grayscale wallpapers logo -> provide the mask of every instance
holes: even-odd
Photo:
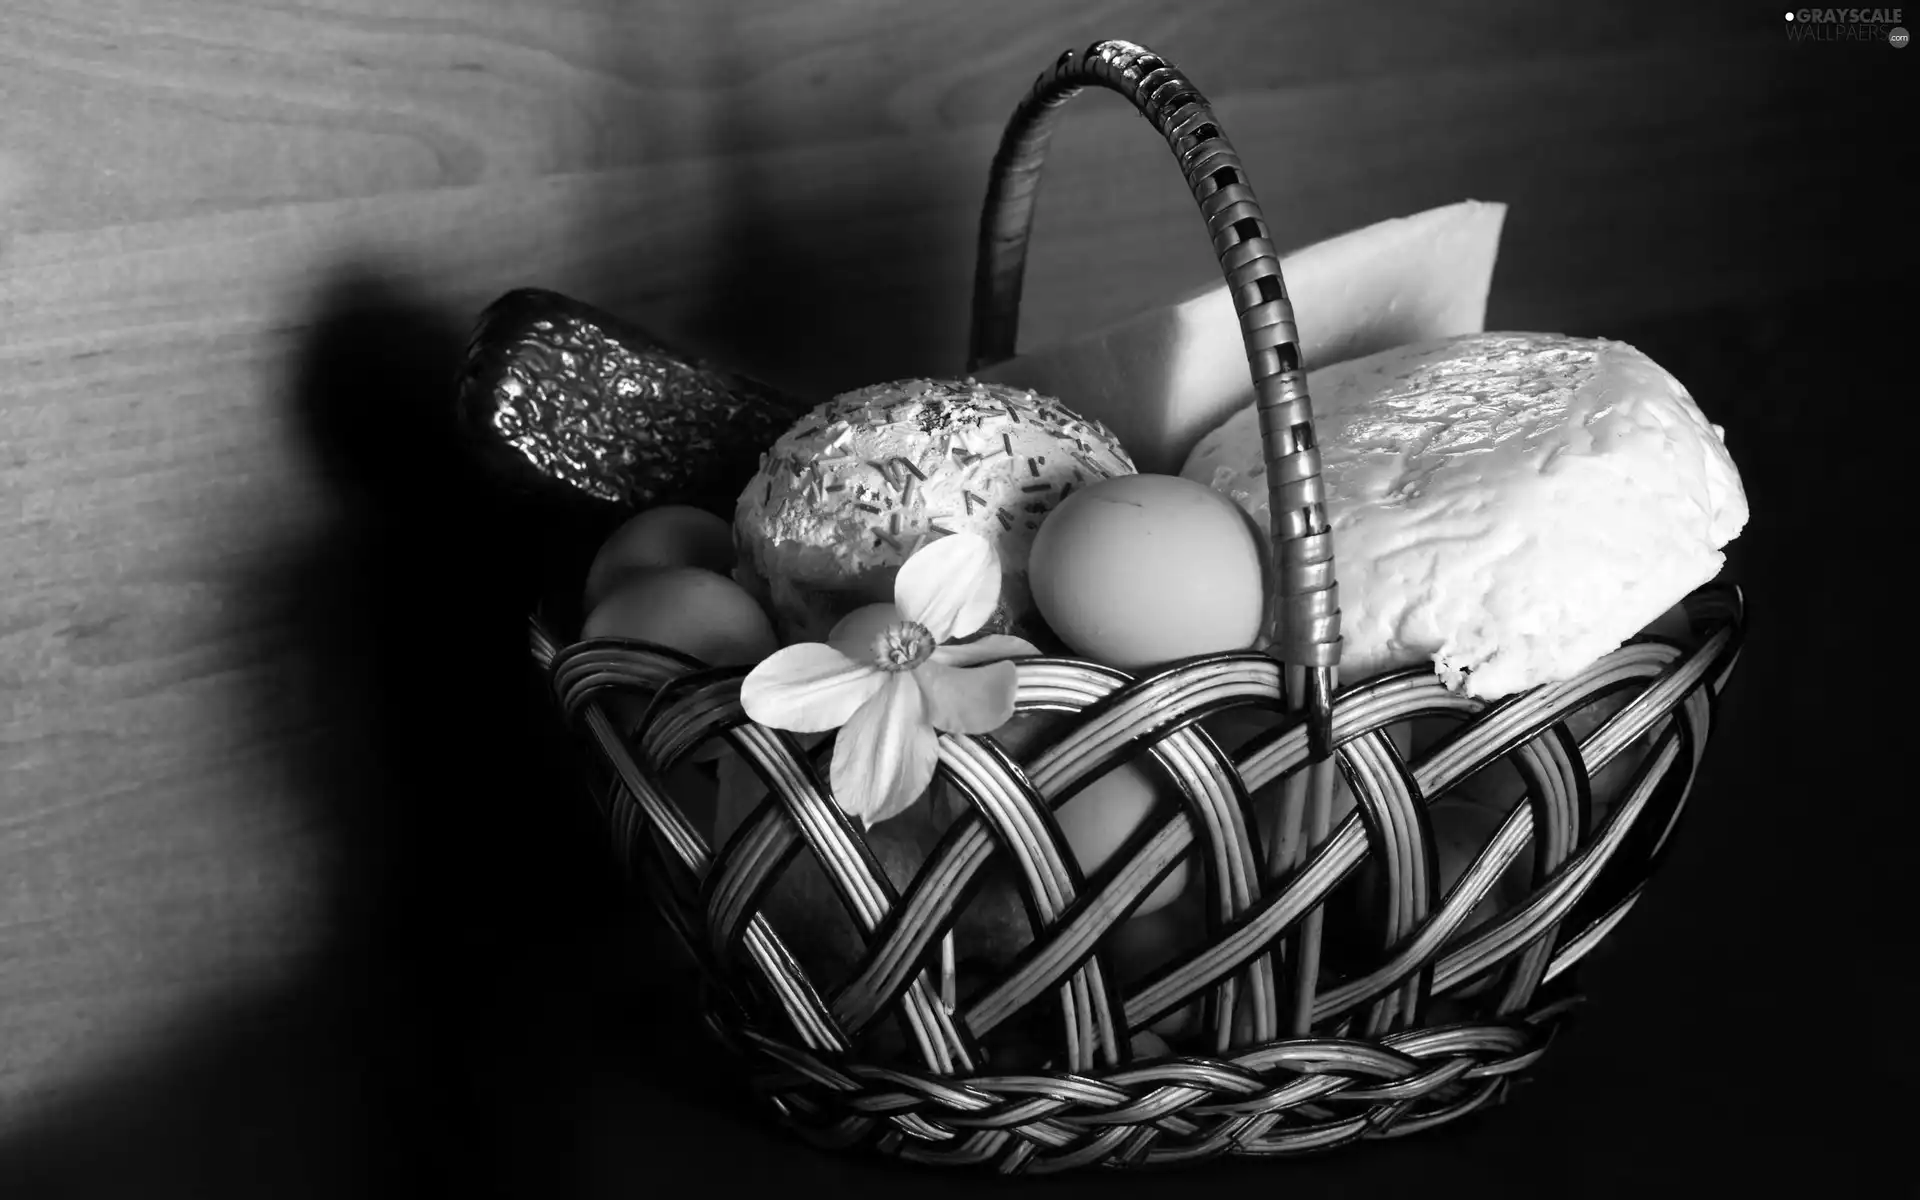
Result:
[[[1903,10],[1899,8],[1803,8],[1785,12],[1786,33],[1789,41],[1883,43],[1898,49],[1907,47],[1908,32],[1903,26]]]

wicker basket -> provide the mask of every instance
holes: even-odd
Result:
[[[1571,681],[1490,705],[1448,693],[1428,670],[1405,671],[1335,693],[1339,620],[1308,397],[1276,251],[1238,161],[1207,104],[1178,71],[1140,46],[1108,41],[1060,58],[1019,106],[996,157],[982,230],[974,312],[973,363],[1010,355],[1035,192],[1054,113],[1089,83],[1120,92],[1167,138],[1201,208],[1242,319],[1273,487],[1275,577],[1264,651],[1207,656],[1140,679],[1088,662],[1051,657],[1019,663],[1018,710],[1071,713],[1045,742],[1014,758],[991,737],[941,736],[940,779],[969,801],[906,889],[895,889],[857,826],[836,808],[812,755],[788,735],[746,722],[738,700],[742,670],[710,670],[670,650],[618,639],[572,644],[536,616],[532,644],[566,718],[583,732],[617,851],[699,969],[709,1023],[774,1109],[812,1141],[933,1163],[1032,1173],[1308,1151],[1435,1127],[1496,1102],[1539,1058],[1576,999],[1571,970],[1626,915],[1665,850],[1705,748],[1717,697],[1735,664],[1744,616],[1738,591],[1716,585],[1687,598],[1688,640],[1635,639]],[[1151,821],[1103,872],[1082,878],[1051,811],[1094,778],[1145,755],[1176,783],[1184,803]],[[817,859],[864,939],[864,955],[847,979],[812,979],[760,908],[772,884],[802,855]],[[1113,937],[1136,904],[1184,859],[1204,880],[1204,942],[1125,987]],[[718,737],[757,769],[773,794],[723,847],[710,846],[664,782],[695,748]],[[1527,787],[1451,891],[1440,895],[1429,803],[1502,758]],[[1034,933],[1025,954],[956,998],[949,929],[990,871],[1015,880]],[[1198,1001],[1197,1043],[1179,1055],[1136,1058],[1132,1034]],[[1645,734],[1653,743],[1605,819],[1591,813],[1590,777]],[[1462,935],[1462,926],[1530,844],[1532,893]],[[1457,719],[1457,731],[1409,765],[1385,730],[1417,716]],[[1251,795],[1277,796],[1283,821],[1305,831],[1290,853],[1270,852],[1255,833]],[[1266,730],[1229,755],[1199,722],[1231,709],[1265,715]],[[1568,731],[1568,717],[1623,690],[1634,698],[1581,742]],[[1337,768],[1359,810],[1330,829],[1329,800]],[[1371,905],[1339,904],[1365,862]]]

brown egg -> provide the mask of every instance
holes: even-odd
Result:
[[[581,637],[621,637],[647,641],[681,651],[713,666],[754,665],[779,649],[770,621],[755,599],[731,579],[701,568],[686,566],[635,568],[621,576],[603,600],[588,614]]]
[[[1444,897],[1492,840],[1507,817],[1501,809],[1459,796],[1444,796],[1431,805],[1429,815],[1435,840],[1440,895]],[[1530,895],[1533,852],[1530,844],[1509,866],[1492,889],[1461,926],[1461,932],[1477,928],[1514,909]]]
[[[1107,947],[1109,958],[1124,990],[1131,993],[1137,983],[1187,954],[1199,949],[1207,933],[1199,890],[1194,888],[1166,907],[1124,921],[1108,935]],[[1197,1028],[1203,1005],[1197,1000],[1155,1019],[1147,1028],[1162,1038],[1181,1039]]]
[[[1143,1030],[1132,1035],[1130,1046],[1133,1058],[1147,1060],[1171,1057],[1173,1052],[1167,1042],[1150,1030]]]
[[[1172,803],[1171,787],[1163,788],[1137,763],[1126,763],[1093,780],[1054,811],[1055,818],[1084,875],[1092,876],[1103,868],[1129,842],[1139,828],[1166,803]],[[1059,715],[1034,713],[1017,716],[995,732],[996,737],[1016,758],[1025,759],[1037,738],[1060,719]],[[1151,890],[1135,911],[1136,917],[1154,912],[1179,897],[1193,877],[1190,862],[1182,860]]]
[[[1265,602],[1261,537],[1237,505],[1202,483],[1170,475],[1127,475],[1101,480],[1073,493],[1046,517],[1035,538],[1029,572],[1035,603],[1050,629],[1084,657],[1135,673],[1188,656],[1245,649],[1257,636]]]
[[[875,642],[880,635],[904,620],[899,608],[889,601],[862,606],[850,612],[833,627],[827,640],[829,644],[856,661],[867,662],[875,658]]]
[[[1437,885],[1436,900],[1441,902],[1491,841],[1507,817],[1507,811],[1455,792],[1444,795],[1429,805],[1428,813],[1434,844]],[[1384,918],[1381,905],[1383,880],[1381,866],[1371,854],[1352,878],[1348,889],[1336,893],[1340,906],[1329,915],[1353,926],[1339,929],[1342,953],[1351,953],[1349,946],[1376,945]],[[1472,932],[1518,909],[1532,894],[1533,849],[1530,843],[1513,861],[1492,888],[1455,931],[1451,939],[1456,945]],[[1478,994],[1493,982],[1493,975],[1486,974],[1454,989],[1451,994],[1461,999]],[[1331,922],[1328,931],[1330,950],[1336,932]]]
[[[1260,836],[1268,853],[1310,855],[1313,850],[1304,812],[1295,838],[1281,824],[1285,779],[1269,782],[1251,796]],[[1275,714],[1239,708],[1203,720],[1203,727],[1230,755],[1282,720]],[[1343,773],[1336,769],[1332,779],[1332,791],[1328,814],[1328,834],[1334,833],[1357,807],[1357,800]],[[1401,722],[1387,727],[1387,735],[1403,758],[1407,760],[1412,744],[1412,722]]]
[[[1440,895],[1442,899],[1485,849],[1506,819],[1506,811],[1460,794],[1448,794],[1435,801],[1430,808],[1430,820],[1434,836]],[[1533,847],[1530,843],[1504,872],[1484,899],[1472,910],[1453,935],[1456,942],[1518,909],[1532,894]],[[1501,968],[1483,972],[1450,990],[1450,997],[1463,1002],[1485,993],[1502,979]]]
[[[618,577],[612,590],[590,613],[582,629],[581,639],[612,636],[638,639],[681,651],[714,666],[752,665],[779,649],[770,624],[757,602],[732,580],[698,568],[678,566],[631,569]],[[623,735],[630,734],[645,714],[650,696],[638,691],[622,691],[601,701]],[[714,738],[694,748],[689,759],[692,764],[712,764],[726,743]]]
[[[1434,842],[1438,900],[1442,900],[1487,846],[1507,817],[1505,811],[1470,797],[1451,792],[1430,803],[1428,813]],[[1485,923],[1522,902],[1531,894],[1532,848],[1529,843],[1455,933],[1456,937]],[[1370,919],[1377,917],[1380,865],[1370,856],[1362,867],[1362,904]]]
[[[718,784],[714,764],[684,758],[665,778],[664,783],[668,795],[698,833],[709,841],[713,838],[718,795]]]
[[[1596,834],[1626,794],[1636,772],[1651,754],[1658,738],[1665,730],[1671,718],[1656,723],[1648,732],[1629,744],[1610,762],[1591,776],[1591,827]],[[1639,691],[1630,691],[1609,698],[1575,716],[1569,724],[1582,739],[1637,697]],[[1691,626],[1683,606],[1675,605],[1644,630],[1643,634],[1667,638],[1690,648],[1694,643]]]
[[[804,849],[763,897],[761,908],[817,981],[842,978],[862,956],[864,942],[817,857]],[[989,877],[958,916],[953,931],[964,993],[977,969],[990,969],[1012,962],[1034,939],[1017,887],[1002,872],[990,870]],[[965,803],[951,787],[938,783],[904,812],[865,830],[862,837],[896,890],[909,887]],[[769,789],[742,757],[728,749],[719,757],[714,846],[718,849],[766,801]],[[816,753],[829,733],[793,735],[825,774],[828,756]]]
[[[672,566],[699,567],[723,576],[730,576],[736,559],[730,523],[722,518],[697,507],[670,505],[644,510],[621,525],[600,547],[586,579],[583,604],[588,612],[597,607],[624,574],[637,569]]]
[[[1622,798],[1634,772],[1649,754],[1661,725],[1626,746],[1608,765],[1592,775],[1592,826],[1596,831],[1614,805]],[[1511,808],[1526,791],[1519,772],[1509,764],[1497,764],[1480,770],[1458,783],[1455,793],[1497,808]],[[1567,719],[1567,727],[1576,740],[1584,741],[1639,695],[1638,687],[1619,691],[1573,712]],[[1460,726],[1459,720],[1446,717],[1431,717],[1415,720],[1412,749],[1416,756],[1424,756]],[[1683,607],[1676,604],[1641,631],[1689,645],[1692,633]]]

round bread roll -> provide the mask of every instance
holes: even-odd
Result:
[[[1722,569],[1724,548],[1748,521],[1746,497],[1719,428],[1708,423],[1678,380],[1623,342],[1536,333],[1481,333],[1402,347],[1314,372],[1310,380],[1340,587],[1343,684],[1429,660],[1454,692],[1491,699],[1569,678],[1611,651]],[[1200,441],[1182,473],[1232,497],[1268,529],[1268,494],[1257,417],[1249,406]]]
[[[1111,476],[1134,473],[1133,463],[1109,431],[1045,396],[1004,385],[920,379],[881,384],[846,393],[810,411],[762,456],[760,469],[739,497],[734,526],[739,559],[735,576],[766,605],[784,642],[822,641],[841,616],[865,604],[890,601],[896,569],[928,538],[965,530],[987,536],[997,547],[1003,572],[1002,604],[987,629],[1034,635],[1026,563],[1040,520],[1074,489]]]

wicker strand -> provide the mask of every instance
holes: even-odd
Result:
[[[1158,55],[1130,42],[1110,40],[1062,56],[1037,79],[1007,126],[992,168],[979,236],[969,370],[1013,356],[1026,260],[1042,168],[1060,108],[1088,85],[1106,87],[1133,103],[1171,147],[1203,216],[1239,318],[1249,362],[1270,486],[1273,568],[1264,626],[1267,649],[1292,669],[1283,680],[1289,707],[1305,711],[1315,760],[1331,754],[1331,707],[1341,642],[1332,542],[1304,366],[1276,245],[1241,164],[1210,106],[1186,76]]]

